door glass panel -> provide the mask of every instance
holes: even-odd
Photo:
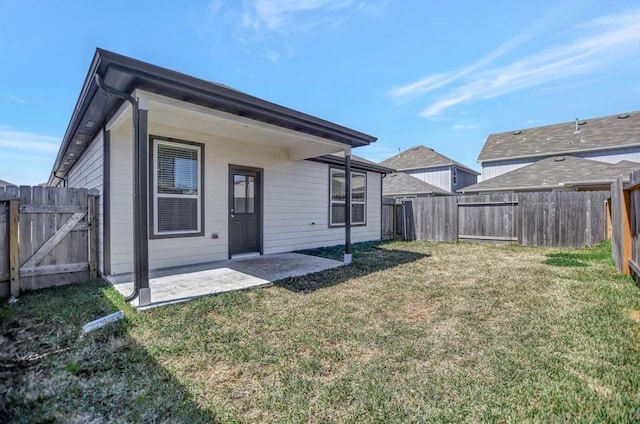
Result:
[[[255,209],[255,180],[253,176],[240,175],[236,174],[234,176],[234,213],[254,213]]]

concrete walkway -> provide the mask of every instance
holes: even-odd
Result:
[[[203,296],[217,294],[229,291],[258,287],[268,285],[275,281],[290,277],[301,276],[341,266],[342,262],[334,260],[294,253],[277,254],[207,263],[197,265],[150,271],[150,278],[151,304],[143,307],[138,307],[138,299],[131,302],[133,306],[145,309],[194,299]],[[132,274],[110,276],[106,279],[125,297],[133,292],[133,278]]]

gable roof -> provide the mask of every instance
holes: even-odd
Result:
[[[620,176],[628,178],[629,173],[635,169],[640,169],[640,163],[628,161],[623,161],[613,164],[570,156],[556,156],[547,158],[473,185],[464,188],[458,191],[465,193],[491,191],[538,190],[559,189],[580,186],[596,186],[607,185]]]
[[[386,166],[395,169],[399,171],[403,171],[419,169],[425,169],[453,165],[475,175],[479,175],[478,172],[456,161],[437,152],[434,149],[421,145],[412,147],[392,157],[380,162],[380,165]]]
[[[224,85],[200,79],[105,50],[98,48],[95,53],[52,170],[50,181],[57,175],[63,178],[103,125],[113,116],[124,101],[118,97],[101,95],[95,77],[99,76],[106,85],[125,93],[132,93],[136,88],[168,97],[186,101],[198,105],[330,140],[352,147],[364,146],[376,141],[375,137],[304,113],[257,98]]]
[[[626,147],[640,146],[640,111],[621,114],[532,128],[493,134],[489,135],[478,158],[478,162],[531,157],[541,157]],[[576,133],[576,126],[580,129]]]
[[[15,185],[11,183],[4,180],[0,180],[0,187],[14,186]]]
[[[388,174],[383,180],[383,196],[416,195],[424,194],[433,195],[452,195],[452,193],[430,184],[403,172],[397,172],[399,173]]]

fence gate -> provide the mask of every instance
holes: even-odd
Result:
[[[457,211],[458,217],[458,232],[457,239],[462,240],[481,240],[515,242],[519,241],[520,218],[518,198],[516,194],[492,194],[490,195],[482,195],[462,196],[458,197]]]
[[[83,281],[97,277],[97,192],[74,188],[11,186],[0,190],[0,296],[17,296],[20,290],[31,290]]]

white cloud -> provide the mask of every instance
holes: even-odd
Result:
[[[10,130],[5,127],[0,127],[0,147],[14,151],[31,152],[29,153],[36,154],[50,155],[57,152],[61,139],[60,137],[42,135],[33,133]]]
[[[478,128],[478,125],[472,124],[456,124],[452,126],[452,128],[458,130],[473,129]]]
[[[573,78],[582,78],[586,75],[608,68],[614,68],[629,60],[638,60],[629,52],[637,51],[637,47],[640,43],[640,10],[607,16],[576,25],[570,33],[572,40],[501,66],[487,67],[505,53],[530,38],[539,31],[538,27],[533,27],[504,44],[499,48],[475,63],[458,71],[428,76],[419,81],[391,90],[389,95],[396,100],[412,98],[445,87],[450,87],[440,98],[425,108],[421,115],[430,118],[436,116],[446,109],[462,103],[492,98],[559,80]],[[452,84],[459,80],[459,85]]]
[[[294,16],[303,12],[318,11],[333,11],[347,8],[353,4],[355,0],[255,0],[247,12],[251,14],[250,22],[254,28],[256,23],[259,23],[271,30],[279,30],[289,23]]]
[[[272,32],[287,33],[308,30],[322,24],[333,26],[338,26],[345,22],[349,16],[356,14],[365,14],[372,17],[379,17],[385,7],[389,4],[391,0],[378,0],[365,3],[358,0],[250,0],[245,3],[241,23],[241,28],[260,34]]]

